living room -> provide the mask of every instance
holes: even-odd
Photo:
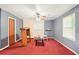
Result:
[[[77,4],[0,4],[0,23],[1,21],[0,26],[1,27],[0,30],[1,30],[0,33],[0,51],[1,49],[0,54],[3,55],[75,55],[79,53],[78,46],[79,48],[78,42],[79,44],[78,39],[78,22],[79,24],[78,20],[79,14],[78,15],[79,5]],[[29,33],[30,34],[27,34],[28,28],[30,30]],[[30,37],[27,36],[29,35]]]

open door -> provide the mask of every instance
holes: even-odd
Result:
[[[9,19],[9,44],[10,46],[15,43],[15,20],[10,18]]]

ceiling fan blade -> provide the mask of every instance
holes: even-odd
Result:
[[[41,16],[41,20],[46,20],[47,17],[45,16]]]

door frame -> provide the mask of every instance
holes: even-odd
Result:
[[[14,20],[15,24],[15,43],[16,41],[16,19],[12,17],[8,17],[8,46],[10,46],[9,43],[9,20],[12,19]]]

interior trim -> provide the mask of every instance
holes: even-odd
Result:
[[[10,46],[8,45],[0,49],[0,51],[4,50],[6,48]]]
[[[15,22],[15,43],[16,41],[16,19],[12,17],[9,16],[8,19],[8,46],[9,44],[9,20],[10,18],[14,20]]]
[[[61,42],[59,41],[54,37],[53,36],[54,39],[65,47],[77,55],[79,54],[77,53],[73,50]]]

